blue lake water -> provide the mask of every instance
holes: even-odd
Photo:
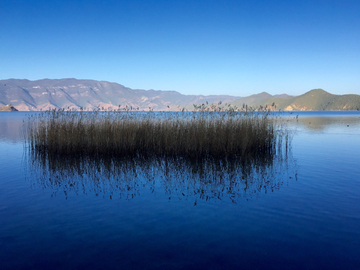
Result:
[[[182,167],[177,164],[88,164],[74,160],[44,164],[29,155],[23,140],[23,122],[26,112],[0,112],[0,269],[360,269],[360,112],[297,112],[284,114],[289,118],[289,128],[294,131],[291,150],[285,157],[277,157],[271,164],[263,165],[244,173],[240,167],[227,173],[208,166],[202,171],[196,167]]]

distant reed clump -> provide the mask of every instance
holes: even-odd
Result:
[[[26,131],[25,140],[30,149],[42,154],[62,156],[103,157],[165,157],[191,159],[211,158],[213,159],[254,158],[274,155],[278,149],[288,137],[282,128],[278,118],[273,116],[269,110],[257,110],[237,111],[230,107],[226,109],[222,108],[209,111],[200,106],[193,106],[198,110],[189,112],[183,110],[178,112],[145,112],[125,110],[95,111],[50,110],[31,116],[26,124]]]

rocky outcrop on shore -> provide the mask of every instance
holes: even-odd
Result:
[[[0,107],[0,111],[18,111],[17,109],[10,104]]]

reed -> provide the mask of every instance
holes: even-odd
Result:
[[[236,111],[233,107],[213,107],[209,110],[203,106],[194,106],[196,111],[188,112],[184,110],[177,112],[143,112],[126,110],[95,111],[50,110],[31,116],[26,124],[25,140],[30,149],[42,153],[59,156],[106,157],[169,157],[174,158],[197,159],[207,158],[218,159],[256,158],[260,156],[270,156],[275,154],[278,148],[288,136],[285,131],[281,129],[281,122],[267,109],[257,110]]]

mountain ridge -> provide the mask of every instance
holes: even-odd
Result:
[[[14,78],[0,81],[0,106],[4,106],[11,103],[17,110],[24,111],[31,111],[44,110],[54,108],[67,108],[77,110],[81,108],[91,109],[106,109],[115,108],[119,106],[142,110],[179,110],[183,108],[191,109],[193,104],[212,103],[216,103],[220,102],[231,104],[240,108],[245,104],[254,108],[262,106],[275,110],[360,110],[360,95],[351,94],[345,95],[334,95],[329,93],[322,89],[314,89],[298,96],[291,96],[286,94],[274,95],[264,92],[244,97],[225,95],[184,95],[178,92],[170,90],[152,90],[133,89],[117,83],[104,81],[77,79],[73,78],[32,80],[22,79],[12,79]]]
[[[123,107],[136,108],[143,110],[149,109],[158,110],[177,109],[185,106],[191,103],[212,102],[219,102],[221,99],[230,102],[240,97],[237,96],[223,95],[211,95],[207,96],[201,95],[184,95],[174,91],[132,89],[119,84],[105,81],[87,80],[80,80],[72,78],[64,79],[47,79],[32,81],[24,79],[16,79],[0,80],[0,105],[5,105],[11,103],[19,110],[33,111],[54,108],[64,108],[79,109],[83,107],[90,109],[102,108],[107,109],[117,107],[120,105]]]

